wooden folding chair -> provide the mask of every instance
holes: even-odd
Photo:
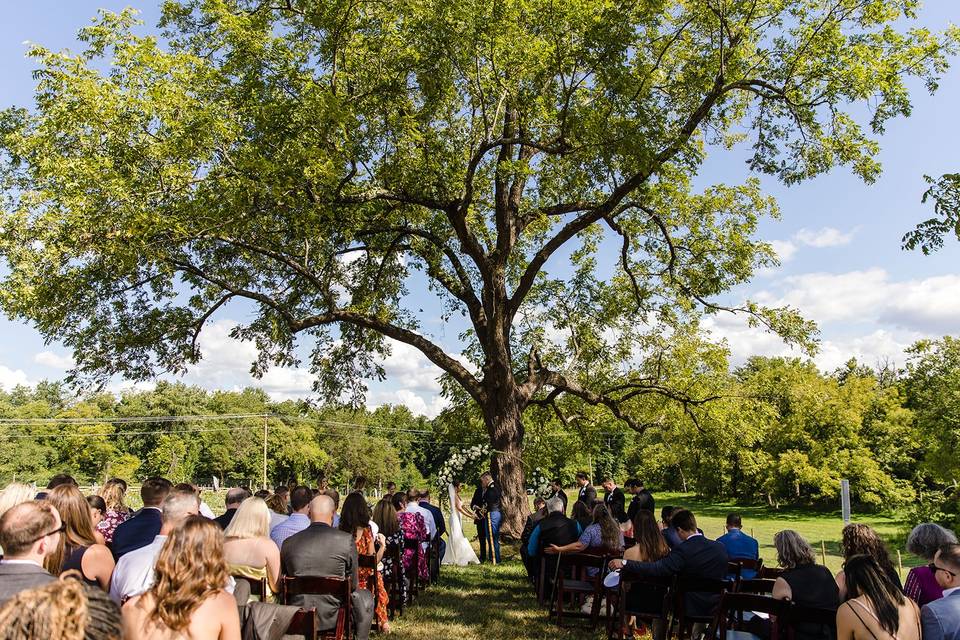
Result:
[[[420,541],[405,538],[403,546],[404,550],[408,549],[413,550],[413,555],[410,567],[404,569],[406,577],[408,581],[408,591],[411,605],[424,587],[419,572],[419,561],[423,551]]]
[[[719,640],[754,640],[754,635],[749,631],[745,629],[745,612],[768,614],[771,619],[771,631],[770,640],[779,640],[778,623],[783,609],[789,603],[774,599],[770,596],[746,593],[725,592],[722,596],[713,622],[706,635],[707,638],[715,638]]]
[[[318,640],[318,626],[315,607],[308,609],[301,609],[295,614],[288,627],[284,635],[300,635],[304,637],[304,640]]]
[[[349,578],[344,578],[309,576],[299,576],[295,577],[283,576],[281,580],[281,599],[283,604],[290,605],[293,597],[300,595],[328,595],[336,597],[340,604],[335,628],[331,630],[319,630],[319,636],[325,639],[334,640],[347,640],[351,639],[352,623],[352,605],[351,594],[353,589]]]
[[[250,590],[250,595],[259,597],[261,602],[266,602],[271,593],[268,588],[268,583],[266,578],[254,578],[242,575],[232,575],[233,579],[238,582],[242,581],[248,583]]]
[[[696,578],[678,577],[672,590],[672,605],[667,624],[668,634],[672,633],[673,623],[676,622],[678,640],[683,640],[692,635],[693,625],[700,623],[707,625],[713,621],[715,608],[707,615],[694,615],[687,612],[687,599],[689,594],[716,594],[718,604],[721,594],[732,588],[733,584],[726,580],[718,580],[702,578]]]
[[[628,624],[629,618],[633,617],[651,626],[656,619],[666,619],[668,615],[671,589],[675,581],[673,577],[632,576],[621,571],[619,585],[615,588],[606,589],[607,605],[607,625],[608,637],[618,636],[619,640],[624,639],[624,630]],[[630,593],[636,589],[648,588],[651,592],[649,601],[653,606],[649,609],[637,609],[630,606]],[[655,602],[659,602],[659,611],[654,611]],[[617,628],[612,628],[615,623]]]
[[[374,612],[378,606],[380,597],[379,595],[380,575],[377,566],[376,555],[359,554],[358,557],[358,569],[370,569],[371,573],[368,579],[357,587],[370,591],[373,597]],[[373,620],[372,627],[379,631],[379,623],[375,614]]]
[[[784,573],[784,569],[779,567],[762,566],[758,573],[757,578],[766,579],[775,579],[779,577]]]
[[[563,617],[589,618],[591,629],[596,629],[599,619],[599,614],[604,593],[603,581],[604,569],[610,556],[588,553],[561,554],[558,558],[559,568],[554,589],[555,594],[551,616],[557,616],[555,621],[558,626],[563,626]],[[593,603],[590,614],[586,614],[580,611],[580,604],[588,596],[593,596]],[[564,605],[567,596],[570,596],[573,609],[565,612]],[[589,569],[597,569],[594,576],[589,575]]]
[[[837,633],[836,622],[837,610],[803,606],[793,603],[788,606],[784,607],[779,621],[780,627],[780,640],[795,640],[799,627],[802,632],[802,636],[808,638],[816,635],[818,626],[823,638],[836,638]]]
[[[386,588],[389,596],[388,603],[388,616],[392,621],[398,614],[402,617],[404,610],[403,586],[404,572],[402,561],[402,555],[400,545],[389,545],[386,550],[384,557],[390,559],[393,569],[390,575],[386,580]]]

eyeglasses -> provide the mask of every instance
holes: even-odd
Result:
[[[937,571],[942,571],[948,574],[952,577],[956,577],[958,574],[947,569],[942,567],[937,566],[935,563],[931,563],[927,566],[935,575]]]
[[[50,532],[44,534],[30,541],[30,545],[48,536],[56,534],[63,534],[66,530],[66,524],[62,522],[60,527]]]

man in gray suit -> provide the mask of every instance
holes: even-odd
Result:
[[[960,640],[960,544],[949,544],[941,547],[936,554],[932,566],[937,582],[943,589],[943,597],[924,606],[921,611],[922,637],[926,640]]]
[[[353,535],[331,527],[335,510],[333,499],[321,493],[311,501],[309,510],[310,526],[286,539],[281,550],[281,574],[295,578],[300,576],[349,578],[354,588],[358,583],[358,556]],[[306,608],[316,607],[320,630],[335,628],[339,603],[335,597],[327,595],[307,595],[293,596],[289,604]],[[358,640],[368,640],[373,617],[373,596],[367,589],[356,589],[352,595],[352,610]]]
[[[0,606],[22,591],[46,584],[56,579],[43,568],[44,557],[56,550],[63,528],[61,518],[55,507],[46,501],[28,501],[10,508],[0,519],[0,547],[3,551],[3,559],[0,563]]]

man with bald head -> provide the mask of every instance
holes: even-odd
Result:
[[[0,547],[3,551],[3,559],[0,563],[0,606],[23,590],[41,586],[56,579],[42,567],[45,557],[56,550],[63,531],[62,521],[55,507],[47,501],[26,501],[7,510],[0,519]]]
[[[314,498],[310,504],[308,513],[311,523],[307,528],[290,536],[283,542],[281,550],[281,574],[292,577],[305,576],[347,578],[355,590],[352,595],[352,609],[358,640],[368,640],[373,614],[373,596],[367,589],[357,589],[358,579],[358,556],[353,534],[332,528],[335,506],[333,500],[324,493]],[[339,603],[335,597],[327,595],[298,594],[292,597],[289,604],[306,608],[316,607],[320,631],[335,628]]]

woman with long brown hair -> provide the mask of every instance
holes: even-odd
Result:
[[[400,526],[397,512],[392,502],[393,495],[388,493],[374,507],[372,519],[378,528],[385,541],[385,552],[382,558],[383,569],[382,573],[384,580],[388,583],[394,578],[394,572],[402,573],[402,568],[394,565],[394,555],[398,550],[402,550],[404,537],[403,531]],[[399,581],[400,595],[402,602],[407,602],[407,582],[401,578]]]
[[[843,528],[842,533],[841,547],[845,562],[856,555],[868,555],[874,559],[885,577],[899,590],[903,592],[903,586],[898,573],[893,564],[886,546],[875,530],[866,525],[857,523],[850,523]],[[841,602],[847,599],[846,576],[845,572],[841,571],[835,578],[839,589]]]
[[[58,543],[57,549],[44,560],[45,568],[55,576],[69,570],[77,570],[86,582],[91,585],[97,585],[105,591],[109,590],[110,581],[115,564],[110,550],[104,545],[97,542],[93,526],[89,505],[77,486],[70,484],[64,484],[51,489],[45,498],[59,511],[65,530]]]
[[[173,530],[161,550],[155,566],[155,583],[149,591],[128,601],[122,608],[125,637],[141,640],[169,640],[188,636],[191,640],[240,640],[240,624],[236,601],[225,589],[229,576],[223,550],[223,534],[216,523],[201,516],[191,516],[179,527]]]
[[[632,523],[635,544],[624,552],[623,559],[627,561],[654,562],[666,556],[670,550],[660,529],[659,523],[653,513],[641,508],[636,514]],[[631,586],[629,593],[629,610],[642,611],[658,616],[662,615],[662,605],[665,591],[646,585]],[[665,620],[661,617],[655,617],[653,623],[653,640],[660,640],[665,637]],[[619,583],[619,572],[608,574],[604,582],[606,587],[616,587]],[[635,627],[635,619],[631,617],[626,635],[639,636]]]
[[[352,535],[359,555],[375,556],[377,566],[381,564],[386,548],[386,540],[382,534],[373,535],[371,525],[371,511],[361,493],[353,492],[346,497],[342,508],[339,529]],[[391,632],[388,616],[389,598],[382,575],[376,578],[376,604],[375,613],[380,631],[387,634]],[[370,579],[378,569],[361,567],[358,571],[359,585],[370,589]]]

